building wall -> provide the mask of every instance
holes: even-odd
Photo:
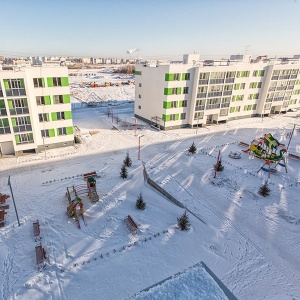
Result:
[[[69,86],[68,81],[68,70],[64,67],[32,67],[14,71],[0,71],[0,84],[1,88],[0,97],[0,146],[3,154],[13,154],[4,152],[13,144],[14,153],[18,154],[28,150],[38,151],[42,149],[57,147],[73,144],[74,138]],[[16,78],[21,81],[22,88],[18,89],[13,89],[9,84],[14,86]],[[35,86],[34,79],[39,79],[39,86]],[[47,114],[45,118],[42,117],[43,114]],[[22,109],[18,106],[24,106]]]
[[[200,126],[211,123],[225,122],[234,119],[265,115],[272,113],[283,113],[292,108],[300,108],[300,63],[296,61],[290,62],[265,62],[251,63],[243,61],[229,62],[224,65],[223,61],[220,65],[204,66],[196,61],[195,53],[192,58],[184,57],[185,64],[160,63],[156,61],[136,64],[136,81],[135,112],[136,116],[158,125],[162,128],[169,129],[187,126],[191,127]],[[188,80],[183,79],[183,74],[189,74]],[[181,107],[184,100],[186,100],[187,107]],[[208,74],[208,79],[203,79],[204,73]],[[183,93],[184,88],[188,88],[188,94]],[[154,118],[162,120],[156,123]],[[173,75],[179,73],[178,78]],[[173,95],[173,89],[177,89]]]

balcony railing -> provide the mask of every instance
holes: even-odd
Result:
[[[232,95],[232,90],[225,90],[227,91],[223,91],[223,96]]]
[[[201,106],[197,106],[195,107],[195,111],[197,111],[204,110],[205,106],[206,105],[199,105]]]
[[[221,108],[229,107],[230,105],[229,101],[228,103],[223,103],[221,104]]]
[[[13,115],[28,114],[29,112],[29,111],[28,107],[24,107],[22,108],[16,108],[10,109],[10,114]]]
[[[209,80],[207,79],[203,79],[199,80],[199,85],[207,85]]]
[[[17,145],[24,144],[34,143],[34,141],[33,140],[30,140],[26,141],[22,141],[16,142]]]
[[[233,83],[235,78],[226,78],[225,81],[225,83]]]
[[[21,88],[19,89],[14,89],[6,90],[6,95],[9,96],[25,96],[26,94],[26,93],[25,89]]]
[[[268,91],[275,91],[276,87],[269,87]]]
[[[295,86],[287,86],[287,90],[292,90],[294,87]]]
[[[6,109],[0,109],[0,116],[7,116],[7,113]]]
[[[272,101],[283,101],[284,97],[276,97],[272,99],[274,100]]]
[[[221,78],[217,79],[210,79],[210,84],[223,84],[224,82],[224,78]]]
[[[278,80],[279,76],[273,76],[272,75],[271,80]]]
[[[289,79],[290,75],[283,75],[279,77],[280,80]]]
[[[10,128],[11,127],[1,127],[0,130],[0,134],[10,134],[11,133]]]
[[[286,96],[285,95],[284,100],[290,100],[291,96]]]
[[[267,97],[266,102],[272,102],[273,98],[268,98]]]
[[[19,132],[32,131],[32,126],[30,125],[22,125],[18,126],[14,126],[13,128],[14,132]]]
[[[207,95],[207,97],[211,97],[222,96],[222,91],[217,91],[219,92],[209,92]]]
[[[297,74],[292,74],[290,77],[290,79],[294,79],[297,78]]]
[[[220,108],[220,104],[208,104],[206,107],[206,109],[216,109]]]
[[[197,93],[197,98],[206,98],[206,93],[199,93],[198,95]]]
[[[276,90],[285,90],[287,86],[280,86],[276,88],[278,89]]]

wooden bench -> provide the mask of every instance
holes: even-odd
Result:
[[[95,171],[92,172],[83,174],[84,180],[86,180],[91,177],[97,177],[97,172]]]
[[[239,145],[243,147],[249,147],[249,144],[244,142],[239,142]]]
[[[124,221],[126,226],[131,233],[136,233],[138,229],[138,227],[130,215],[126,216],[128,217],[125,217]]]
[[[300,160],[300,156],[290,153],[289,152],[288,156],[293,159]]]
[[[41,242],[40,244],[35,247],[36,259],[36,264],[37,264],[39,269],[44,267],[45,266],[44,261],[44,260],[46,257],[46,253],[43,247],[42,246]]]
[[[39,220],[38,220],[34,222],[33,223],[33,231],[35,239],[35,241],[39,240],[41,239],[40,234],[40,227]]]

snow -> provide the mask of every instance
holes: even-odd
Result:
[[[294,123],[300,124],[295,112],[262,119],[256,118],[246,119],[197,129],[181,129],[170,131],[154,131],[138,119],[138,124],[143,126],[134,137],[134,130],[125,130],[108,116],[106,107],[78,109],[73,112],[74,123],[81,131],[83,143],[74,147],[47,150],[46,153],[30,154],[19,157],[0,158],[0,192],[11,195],[6,181],[11,174],[11,182],[21,224],[18,226],[11,197],[7,201],[10,206],[6,216],[6,226],[0,229],[0,299],[125,299],[203,260],[238,299],[300,299],[299,227],[300,223],[299,191],[300,183],[300,161],[288,159],[288,174],[281,166],[276,174],[271,174],[269,186],[271,190],[270,196],[262,197],[257,192],[263,181],[267,179],[267,174],[258,171],[264,162],[245,153],[237,142],[242,141],[248,143],[268,132],[287,146]],[[97,190],[100,196],[100,202],[91,203],[87,197],[82,197],[87,225],[78,229],[73,219],[69,219],[66,214],[68,203],[65,188],[86,183],[81,174],[97,170]],[[190,210],[191,229],[186,232],[179,231],[176,226],[177,218],[185,212],[144,182],[142,160],[145,164],[151,178]],[[159,293],[171,292],[181,286],[180,290],[188,295],[182,285],[187,286],[191,293],[196,289],[195,280],[208,278],[197,273],[166,282]],[[41,242],[47,253],[46,268],[39,272],[35,263],[35,243],[32,224],[37,218],[41,223]],[[123,120],[133,123],[133,104],[122,101],[126,96],[125,92],[120,92],[119,103],[113,110]],[[122,180],[118,173],[128,150],[133,163],[129,169],[129,178]],[[124,217],[131,215],[140,228],[136,235],[131,235],[124,224]],[[288,151],[300,155],[300,134],[297,126]],[[213,168],[220,149],[222,154],[223,172],[218,172],[215,179]],[[135,209],[135,201],[141,191],[147,207],[143,212]],[[193,141],[197,147],[197,153],[192,156],[186,153]],[[231,150],[241,152],[241,159],[233,159],[228,156]],[[140,160],[138,160],[138,135],[141,141]],[[108,99],[117,99],[117,92],[112,92]],[[152,300],[158,294],[149,290]]]

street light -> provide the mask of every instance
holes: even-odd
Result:
[[[132,117],[134,120],[134,136],[136,136],[137,122],[137,121],[136,117]]]
[[[143,135],[139,135],[138,138],[138,160],[140,160],[140,141],[141,137],[145,136]]]

